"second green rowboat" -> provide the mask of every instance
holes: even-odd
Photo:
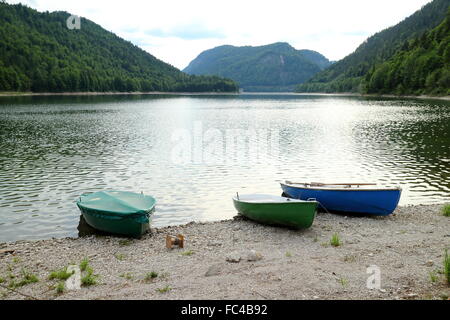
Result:
[[[309,228],[313,223],[316,213],[318,205],[317,201],[305,201],[270,195],[258,194],[250,194],[248,195],[238,195],[233,198],[234,206],[240,214],[250,219],[267,224],[286,226],[296,228]]]

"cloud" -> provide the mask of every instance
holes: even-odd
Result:
[[[210,29],[200,24],[194,23],[196,24],[174,26],[175,27],[164,30],[165,29],[158,29],[160,28],[148,30],[144,32],[146,35],[165,38],[169,37],[173,37],[187,40],[208,39],[221,39],[226,37],[223,31],[215,29]]]

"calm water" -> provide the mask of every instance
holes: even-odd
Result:
[[[28,97],[0,98],[0,241],[71,236],[77,236],[80,214],[74,202],[80,194],[104,189],[130,190],[154,195],[158,202],[153,225],[158,226],[230,218],[236,214],[230,199],[236,192],[282,194],[278,182],[283,180],[341,182],[376,182],[382,184],[400,184],[403,188],[401,204],[440,203],[450,200],[450,102],[429,100],[408,100],[347,97],[279,95],[245,95],[241,96],[115,96],[93,97]],[[233,144],[227,138],[232,130],[240,132],[234,146],[241,146],[241,151],[231,148]],[[270,141],[268,149],[260,148],[255,158],[251,148],[265,141]],[[249,134],[253,129],[258,136]]]

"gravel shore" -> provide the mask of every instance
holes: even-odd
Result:
[[[442,205],[398,207],[394,215],[387,217],[360,217],[323,213],[319,213],[310,229],[301,231],[263,225],[238,217],[232,220],[209,223],[192,223],[181,226],[153,229],[140,240],[105,236],[0,243],[0,299],[260,299],[449,299],[450,287],[446,284],[442,273],[444,250],[450,247],[450,218],[443,216],[440,212]],[[96,279],[96,284],[58,293],[55,288],[58,280],[49,280],[50,273],[72,264],[78,264],[87,257]],[[366,269],[373,264],[380,269],[381,289],[368,289],[366,283],[369,276]],[[165,238],[167,234],[183,234],[186,238],[185,248],[166,249]],[[338,235],[341,242],[339,246],[330,245],[330,240],[334,234]],[[28,279],[38,278],[38,282],[23,284],[25,270]],[[11,283],[16,284],[14,291],[6,289]]]

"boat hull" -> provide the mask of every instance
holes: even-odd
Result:
[[[138,238],[148,231],[150,227],[151,217],[155,209],[156,200],[150,196],[130,192],[114,191],[102,191],[94,193],[82,195],[76,203],[81,212],[86,223],[95,229],[109,233],[123,235]]]
[[[369,190],[353,188],[348,190],[342,189],[333,190],[321,188],[300,187],[283,184],[281,184],[281,188],[286,195],[295,199],[299,199],[303,200],[314,199],[318,201],[320,207],[329,211],[333,211],[349,213],[358,213],[382,216],[391,215],[396,208],[400,199],[401,193],[401,189],[371,189]]]
[[[314,201],[275,203],[247,203],[233,198],[234,205],[238,213],[250,219],[266,224],[283,226],[300,229],[305,228],[309,228],[313,223],[316,213],[318,204]]]
[[[140,238],[144,234],[150,229],[151,216],[154,210],[153,208],[149,213],[147,217],[126,217],[114,216],[106,215],[101,212],[98,212],[84,208],[79,207],[82,214],[87,224],[96,229],[102,231],[109,233],[123,235],[135,238]]]

